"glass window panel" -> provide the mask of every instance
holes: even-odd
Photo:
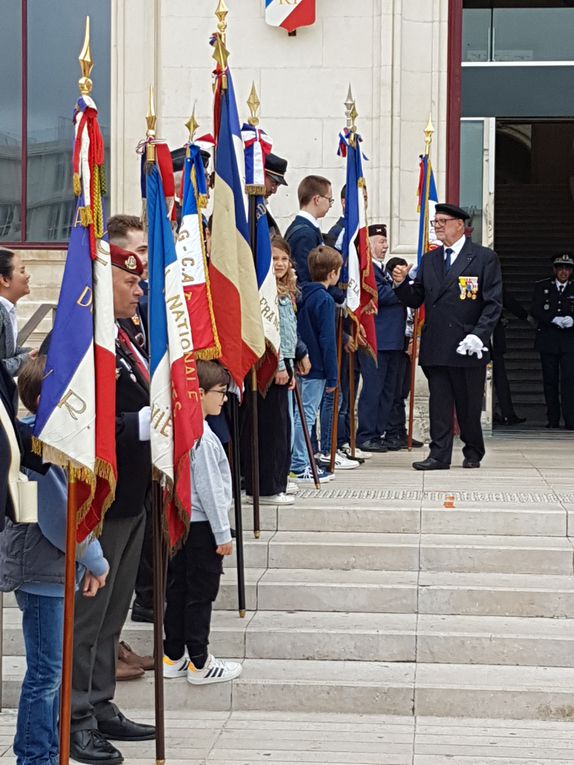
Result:
[[[65,241],[69,235],[73,205],[72,176],[73,108],[79,94],[77,82],[81,74],[77,58],[83,41],[86,15],[90,15],[92,57],[95,63],[92,75],[94,83],[93,97],[98,107],[100,124],[106,148],[106,164],[109,157],[111,33],[110,0],[28,0],[28,105],[27,240],[36,242]]]
[[[494,33],[493,38],[494,61],[521,61],[574,60],[574,8],[563,8],[497,8],[493,12]]]
[[[475,9],[465,8],[463,12],[462,49],[462,60],[468,62],[484,62],[490,59],[491,9]]]
[[[460,171],[460,206],[466,210],[471,217],[471,225],[473,229],[473,242],[482,243],[483,174],[484,165],[483,158],[483,121],[461,121],[461,141],[460,154],[461,158]]]
[[[22,107],[21,94],[22,88],[21,53],[21,3],[14,0],[0,0],[0,174],[0,241],[19,242],[21,237],[20,216],[21,183],[21,113]]]

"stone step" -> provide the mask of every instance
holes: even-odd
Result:
[[[488,665],[438,664],[418,663],[409,663],[261,660],[245,659],[241,677],[232,682],[192,688],[184,679],[165,681],[165,705],[167,710],[273,710],[279,712],[351,713],[360,710],[373,714],[444,716],[560,720],[570,718],[574,702],[574,668],[506,667]],[[122,709],[153,709],[153,675],[147,672],[145,678],[118,684],[115,699]],[[7,656],[4,660],[4,702],[7,707],[16,706],[24,672],[24,658]]]
[[[568,538],[551,537],[437,534],[383,534],[328,532],[263,532],[259,540],[244,538],[245,564],[251,567],[302,569],[347,569],[412,571],[488,572],[567,575],[573,573],[573,548]]]
[[[574,667],[574,619],[467,616],[441,616],[422,614],[417,618],[415,614],[384,614],[262,611],[248,614],[242,620],[236,612],[218,611],[214,615],[210,637],[211,649],[215,655],[243,659],[285,659],[304,660],[410,662],[508,665]],[[127,621],[121,637],[140,655],[153,653],[153,633],[151,625]],[[21,657],[24,653],[19,612],[12,609],[4,623],[4,655]]]
[[[247,610],[252,611],[295,611],[377,613],[414,613],[444,615],[541,617],[574,619],[574,578],[570,576],[428,572],[383,571],[296,569],[249,569],[245,570]],[[216,610],[237,611],[236,572],[227,568],[215,606]],[[16,606],[13,594],[8,592],[4,597],[5,615]]]
[[[364,505],[328,508],[323,504],[297,498],[294,506],[260,506],[260,529],[267,531],[320,531],[327,529],[332,532],[346,532],[350,529],[360,529],[364,532],[375,533],[402,533],[449,534],[565,537],[567,532],[567,518],[565,510],[558,505],[533,509],[525,505],[506,507],[500,505],[446,509],[437,502],[437,508],[368,506]],[[253,510],[251,505],[243,505],[243,518],[245,539],[249,539],[253,524]]]

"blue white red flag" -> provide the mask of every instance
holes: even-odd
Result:
[[[156,476],[161,480],[164,490],[166,526],[171,548],[175,548],[183,539],[190,522],[191,502],[190,450],[203,431],[203,421],[195,363],[193,355],[193,342],[182,282],[182,277],[158,167],[154,164],[147,174],[147,189],[149,293],[149,310],[151,437],[152,465]]]
[[[52,332],[34,433],[45,461],[61,464],[76,481],[77,540],[82,541],[92,532],[100,532],[105,512],[114,499],[117,477],[115,441],[115,340],[111,262],[108,243],[103,239],[105,225],[102,201],[104,149],[97,118],[97,108],[90,96],[82,96],[78,101],[74,116],[75,135],[73,156],[74,190],[78,197],[54,326]]]
[[[316,15],[316,0],[266,0],[265,15],[265,20],[269,25],[286,29],[286,31],[291,32],[301,27],[311,25],[315,23]]]
[[[183,176],[183,194],[181,223],[176,241],[176,251],[181,267],[183,286],[192,332],[195,357],[207,360],[221,357],[221,350],[213,308],[205,245],[203,220],[201,211],[207,204],[207,186],[204,167],[201,155],[201,147],[195,143],[191,143],[185,160]]]
[[[420,171],[419,178],[418,199],[419,227],[417,257],[417,264],[420,264],[423,254],[428,251],[436,248],[442,244],[439,241],[436,237],[434,229],[431,225],[431,221],[434,220],[436,204],[438,203],[438,196],[432,168],[429,156],[423,154],[420,158],[419,167]]]
[[[245,188],[244,150],[230,69],[223,70],[218,66],[216,70],[216,84],[214,105],[216,142],[215,177],[210,264],[209,269],[215,318],[222,351],[221,360],[241,390],[246,373],[264,354],[265,346],[256,273],[250,243]],[[222,43],[217,34],[211,39],[214,46]]]
[[[257,192],[254,203],[250,205],[249,214],[250,231],[255,233],[255,255],[255,263],[263,329],[266,347],[265,355],[258,364],[257,373],[258,386],[261,393],[265,394],[274,377],[278,365],[280,341],[279,314],[276,277],[273,268],[271,241],[264,196],[265,186],[265,159],[272,147],[272,139],[257,127],[249,124],[243,124],[242,135],[245,148],[246,188]],[[254,214],[255,222],[250,220]]]
[[[343,242],[342,250],[343,258],[343,267],[341,273],[341,284],[347,288],[346,305],[355,320],[363,329],[366,348],[376,359],[377,349],[373,309],[376,305],[377,291],[373,267],[370,256],[367,231],[365,194],[366,188],[362,165],[361,135],[346,128],[340,136],[339,154],[346,157],[347,162],[346,175],[346,191]]]

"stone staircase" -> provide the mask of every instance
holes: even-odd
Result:
[[[409,468],[413,456],[404,452],[377,456],[357,471],[339,474],[336,481],[319,491],[305,491],[292,508],[262,508],[263,533],[257,541],[245,530],[247,617],[237,616],[234,561],[228,561],[213,622],[212,649],[217,656],[242,659],[245,671],[235,683],[191,688],[183,680],[166,681],[165,704],[169,710],[223,710],[385,714],[496,718],[570,719],[574,713],[574,601],[573,548],[568,533],[569,514],[574,512],[574,498],[559,472],[560,459],[567,459],[556,442],[513,442],[498,439],[490,445],[486,465],[479,471],[452,470],[447,474],[421,475]],[[15,706],[23,669],[19,614],[10,595],[4,608],[4,704]],[[145,679],[118,685],[117,700],[124,709],[153,709],[153,679],[149,672]],[[139,652],[151,651],[151,626],[127,622],[123,637]],[[455,494],[455,509],[443,508],[444,491]],[[248,528],[252,508],[245,507],[244,518]]]

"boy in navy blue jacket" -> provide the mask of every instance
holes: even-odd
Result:
[[[300,183],[297,190],[300,209],[297,215],[286,231],[285,238],[289,244],[299,286],[301,287],[312,279],[309,274],[308,267],[308,257],[311,251],[324,243],[319,221],[326,216],[334,202],[332,195],[332,187],[330,181],[322,176],[311,175],[305,177]]]
[[[297,314],[298,334],[307,347],[312,369],[307,376],[299,378],[299,382],[305,418],[309,432],[315,422],[324,392],[333,392],[337,385],[337,359],[335,301],[327,290],[338,282],[342,264],[342,258],[339,252],[333,248],[321,244],[309,253],[307,264],[311,281],[304,284]],[[297,481],[310,483],[313,479],[304,437],[303,429],[298,410],[294,418],[294,441],[291,466],[292,472]],[[330,475],[323,471],[319,471],[320,480],[329,480]]]

